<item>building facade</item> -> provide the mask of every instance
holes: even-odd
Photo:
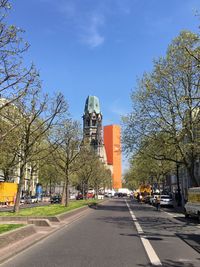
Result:
[[[122,188],[122,169],[121,146],[121,130],[119,125],[109,125],[104,127],[104,142],[107,155],[107,161],[108,165],[112,165],[112,178],[113,188],[116,189]]]
[[[83,144],[89,144],[102,161],[111,172],[112,176],[112,188],[117,189],[122,188],[122,182],[121,178],[122,174],[121,151],[121,146],[120,125],[111,125],[103,127],[103,117],[101,112],[100,107],[99,99],[95,96],[88,96],[86,100],[85,105],[83,119]]]
[[[103,142],[103,140],[102,117],[103,119],[100,109],[99,99],[95,96],[88,96],[86,100],[85,105],[83,117],[83,140],[84,144],[87,144],[91,146],[91,147],[104,163],[107,164],[107,161],[105,149]]]

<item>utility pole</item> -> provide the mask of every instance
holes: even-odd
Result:
[[[182,202],[181,191],[180,186],[179,171],[179,167],[180,167],[179,163],[176,163],[176,170],[177,174],[176,172],[177,180],[177,185],[178,197],[177,201],[178,199],[178,203],[177,203],[179,207],[182,206]]]

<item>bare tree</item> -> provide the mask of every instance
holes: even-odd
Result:
[[[0,137],[0,142],[2,142],[3,138],[13,130],[17,127],[15,120],[12,120],[10,116],[6,116],[5,108],[15,103],[15,101],[19,99],[25,95],[33,83],[35,83],[35,79],[38,74],[35,70],[33,63],[30,67],[25,66],[23,60],[23,56],[28,49],[29,45],[27,42],[24,42],[22,36],[24,31],[21,29],[13,25],[8,25],[6,19],[8,14],[11,7],[9,0],[0,0],[0,117],[9,121],[9,127],[7,127],[7,131],[1,128]]]
[[[77,166],[76,162],[78,155],[79,157],[81,140],[82,140],[80,126],[78,122],[70,119],[66,120],[60,125],[58,130],[56,131],[56,135],[59,136],[59,143],[57,148],[53,154],[54,159],[57,166],[57,168],[60,174],[63,178],[64,183],[63,187],[62,200],[62,204],[66,206],[68,206],[69,200],[69,190],[70,178],[74,172],[76,172],[78,167]]]
[[[0,72],[0,94],[6,98],[11,100],[3,104],[1,103],[0,109],[2,109],[5,105],[9,105],[9,103],[14,101],[23,95],[27,89],[27,79],[31,81],[32,79],[32,75],[28,78],[31,71],[32,67],[28,70],[25,69],[25,66],[22,65],[22,57],[24,53],[28,48],[29,46],[27,42],[24,42],[22,38],[23,30],[13,25],[7,25],[6,18],[11,7],[11,6],[8,0],[1,0],[0,3],[0,67],[1,65]]]
[[[20,177],[14,210],[16,212],[19,210],[20,196],[24,181],[25,171],[26,165],[31,162],[38,160],[38,156],[41,151],[43,151],[43,147],[40,147],[49,130],[56,124],[58,124],[61,118],[60,117],[63,113],[67,111],[67,106],[63,96],[59,94],[52,99],[49,98],[48,95],[42,95],[39,88],[36,87],[36,89],[32,89],[32,91],[17,103],[18,110],[21,115],[21,122],[19,127],[20,133],[18,137],[17,142],[16,150],[18,151],[19,163],[19,177]]]
[[[89,187],[95,188],[97,193],[100,186],[100,185],[109,184],[110,172],[106,170],[98,155],[92,150],[90,146],[83,146],[80,153],[79,160],[79,165],[78,176],[79,184],[85,198],[87,197],[87,191],[91,188]]]

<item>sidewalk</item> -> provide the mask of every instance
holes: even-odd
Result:
[[[184,206],[178,206],[176,201],[174,201],[173,205],[174,203],[174,209],[177,213],[181,213],[184,214]]]

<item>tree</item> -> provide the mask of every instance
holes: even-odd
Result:
[[[69,202],[69,185],[71,181],[70,177],[72,177],[73,173],[77,171],[77,164],[75,164],[80,151],[81,137],[81,132],[79,123],[70,119],[63,121],[62,123],[59,127],[55,133],[59,136],[59,139],[57,148],[53,154],[53,157],[63,181],[64,181],[62,197],[62,204],[66,206],[68,206]]]
[[[90,145],[85,145],[81,147],[80,154],[78,160],[78,165],[79,167],[77,172],[78,180],[77,182],[82,192],[84,197],[87,198],[87,193],[90,188],[95,189],[97,196],[99,191],[99,190],[102,186],[104,188],[111,185],[111,174],[110,170],[106,168],[106,167],[93,149],[92,151]]]
[[[99,159],[95,152],[91,150],[90,146],[84,145],[81,149],[79,157],[79,163],[78,161],[79,166],[78,173],[79,180],[79,184],[85,198],[87,197],[86,193],[87,193],[90,187],[92,178],[95,174],[99,164]]]
[[[158,145],[156,142],[152,142],[152,139],[148,139],[144,141],[146,142],[143,141],[142,145],[138,152],[134,155],[133,156],[130,161],[130,170],[126,173],[125,178],[126,183],[131,185],[131,188],[137,187],[141,184],[146,184],[148,183],[152,185],[153,183],[157,183],[159,185],[165,181],[165,176],[171,172],[171,170],[175,169],[175,163],[171,161],[158,160],[157,155],[157,154],[161,153],[161,148],[160,144],[162,144],[160,139],[160,143]]]
[[[6,19],[8,14],[11,7],[9,0],[0,0],[0,67],[0,119],[9,122],[6,128],[0,126],[0,143],[2,143],[7,135],[18,126],[19,120],[13,120],[13,116],[7,116],[8,107],[11,107],[12,111],[16,101],[25,96],[35,82],[36,78],[38,75],[33,64],[28,67],[24,65],[23,59],[24,53],[28,50],[29,44],[23,40],[22,36],[24,31],[18,27],[14,25],[8,25]]]
[[[1,154],[0,161],[0,169],[2,172],[4,181],[8,181],[12,178],[14,174],[14,170],[17,166],[18,162],[18,157],[15,149],[16,143],[16,139],[17,133],[16,131],[12,131],[4,140],[4,142],[0,143],[0,156]]]
[[[157,160],[165,160],[180,163],[184,165],[188,172],[192,185],[199,185],[200,181],[195,174],[195,162],[198,158],[199,146],[199,139],[194,130],[198,128],[200,116],[194,116],[199,112],[200,96],[200,70],[194,58],[190,56],[186,49],[200,53],[199,38],[196,34],[184,31],[178,37],[174,39],[168,49],[166,56],[155,61],[152,73],[145,73],[142,78],[138,83],[138,89],[132,93],[133,110],[128,116],[124,118],[123,142],[126,151],[137,151],[140,147],[143,140],[147,137],[159,146],[163,146],[162,153],[158,151],[157,156]],[[162,135],[164,142],[160,143]],[[174,153],[169,153],[167,150],[174,151]]]
[[[27,164],[38,160],[40,152],[43,151],[43,147],[41,145],[48,133],[48,132],[52,127],[60,122],[60,116],[67,111],[67,105],[62,95],[58,94],[54,99],[50,99],[48,95],[42,95],[40,89],[36,85],[36,89],[33,88],[31,92],[22,99],[19,100],[17,104],[18,109],[21,116],[21,122],[19,128],[19,133],[18,139],[16,143],[16,151],[18,152],[19,162],[19,173],[20,179],[17,192],[16,201],[14,207],[14,213],[19,211],[20,196],[22,187],[24,182],[25,170]]]
[[[53,158],[51,153],[50,153],[46,156],[45,154],[45,157],[41,160],[40,161],[38,165],[39,176],[39,180],[41,184],[42,184],[44,189],[46,189],[45,191],[51,195],[54,191],[55,186],[61,183],[62,179],[61,178],[61,174],[59,173],[57,165],[54,159]],[[54,151],[51,152],[54,153]]]
[[[27,69],[23,64],[23,54],[28,50],[29,44],[23,41],[22,34],[23,34],[23,30],[13,25],[8,25],[6,21],[7,14],[11,8],[10,2],[7,0],[0,0],[0,67],[0,96],[8,100],[5,102],[1,102],[0,106],[0,110],[14,102],[25,94],[33,80],[33,76],[34,66],[32,65]]]
[[[98,194],[99,190],[102,186],[103,188],[107,187],[110,187],[112,178],[111,176],[111,172],[110,170],[106,168],[105,164],[97,156],[94,163],[93,163],[95,167],[95,171],[91,177],[90,178],[89,183],[92,188],[94,188],[96,193],[98,199]]]

